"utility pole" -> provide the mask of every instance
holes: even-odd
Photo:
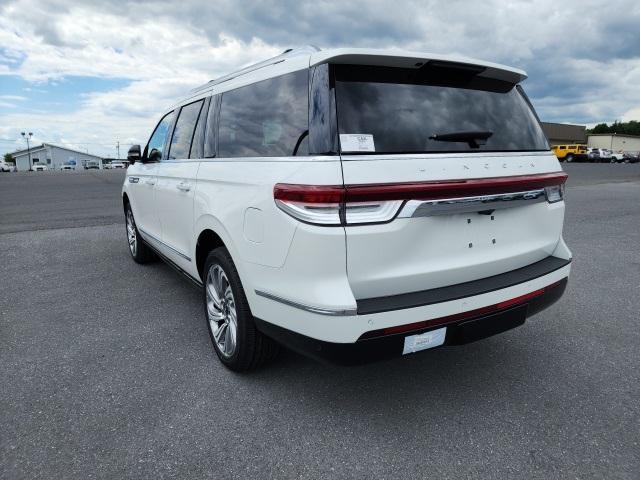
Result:
[[[32,132],[28,132],[28,136],[25,132],[21,132],[21,135],[26,139],[28,148],[27,147],[28,152],[29,170],[32,170],[32,164],[30,152],[30,145],[29,140],[32,136],[33,135]]]
[[[117,158],[119,161],[120,157],[120,148],[119,141],[117,141]]]

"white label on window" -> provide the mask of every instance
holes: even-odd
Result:
[[[439,329],[416,335],[413,335],[405,337],[404,342],[403,354],[411,353],[431,348],[442,345],[445,340],[447,327],[444,327]]]
[[[340,139],[341,147],[343,152],[375,152],[374,139],[372,134],[340,134]]]

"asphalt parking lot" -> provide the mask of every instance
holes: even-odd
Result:
[[[0,478],[364,478],[640,478],[640,188],[640,165],[573,164],[564,166],[569,174],[565,237],[575,257],[567,293],[560,302],[510,332],[463,347],[448,347],[387,362],[349,368],[326,366],[286,351],[272,365],[245,376],[224,370],[212,351],[201,309],[200,293],[162,262],[139,267],[128,256],[119,193],[124,172],[0,174]]]

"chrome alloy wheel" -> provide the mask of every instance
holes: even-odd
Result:
[[[217,264],[212,264],[208,272],[205,286],[206,292],[207,313],[209,324],[213,338],[220,353],[227,358],[232,356],[235,351],[237,342],[237,316],[236,307],[232,290],[227,277],[221,266]]]
[[[137,235],[135,222],[133,217],[132,210],[129,208],[126,215],[126,224],[128,241],[131,254],[135,257],[137,250]]]

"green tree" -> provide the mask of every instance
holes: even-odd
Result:
[[[600,134],[602,134],[611,133],[610,128],[606,123],[599,123],[601,124],[597,124],[594,128],[589,131],[589,133]]]
[[[11,154],[9,153],[5,153],[4,156],[4,162],[7,163],[14,163],[14,160]]]
[[[616,121],[610,125],[603,123],[595,125],[593,129],[588,129],[586,133],[601,134],[610,134],[614,133],[622,135],[633,135],[640,136],[640,121],[633,120],[626,122],[620,122]]]

